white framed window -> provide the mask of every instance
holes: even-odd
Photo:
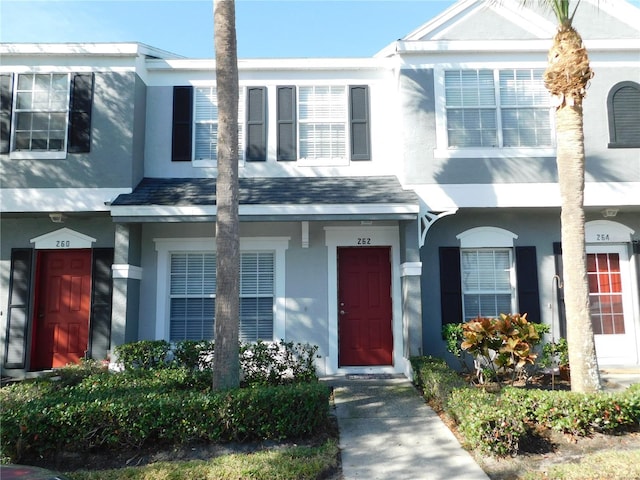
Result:
[[[195,162],[216,164],[217,158],[218,113],[218,107],[217,90],[215,86],[203,86],[194,88],[194,132],[193,147],[194,153],[193,158]],[[244,153],[244,129],[245,97],[244,89],[240,88],[238,110],[238,151],[240,159],[243,159]]]
[[[12,151],[19,152],[66,152],[67,126],[69,111],[69,75],[65,73],[60,74],[52,73],[26,73],[17,75],[17,81],[15,93],[13,140]]]
[[[214,339],[214,332],[216,277],[216,254],[207,252],[171,252],[170,257],[170,341]],[[244,342],[262,340],[269,341],[273,340],[274,331],[274,252],[241,252],[240,282],[240,340]]]
[[[347,152],[346,135],[348,123],[348,92],[346,86],[300,86],[298,90],[298,116],[299,128],[298,132],[300,159],[310,161],[325,160],[347,160]]]
[[[156,313],[155,338],[176,341],[184,339],[212,339],[214,335],[216,272],[215,238],[156,238],[154,242],[157,250]],[[289,237],[253,237],[240,239],[241,257],[241,287],[240,337],[241,341],[270,340],[285,338],[285,254],[289,241]]]
[[[464,322],[479,316],[487,317],[496,317],[501,313],[512,313],[517,311],[516,282],[514,252],[514,240],[519,237],[510,231],[495,227],[484,226],[472,228],[456,235],[460,242],[460,259],[462,302]]]
[[[496,317],[501,313],[509,313],[514,312],[515,290],[513,283],[513,258],[511,249],[500,248],[496,249],[486,248],[477,248],[473,249],[461,249],[461,272],[464,320],[468,321],[479,316],[486,317]]]
[[[492,154],[490,149],[510,149],[510,155],[519,150],[528,155],[549,155],[554,147],[553,118],[550,106],[550,96],[546,89],[542,78],[544,70],[537,68],[528,68],[474,69],[466,68],[441,71],[442,83],[438,87],[444,100],[438,128],[438,146],[450,152],[460,151],[462,155],[471,150]]]

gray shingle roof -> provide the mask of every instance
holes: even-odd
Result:
[[[239,178],[240,191],[239,196],[240,205],[305,205],[368,204],[418,204],[418,198],[413,191],[403,189],[397,178],[393,176],[380,176],[376,177],[291,177]],[[216,204],[216,178],[144,178],[131,194],[121,194],[112,202],[112,206],[199,206]]]

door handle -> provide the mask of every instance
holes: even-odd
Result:
[[[343,315],[347,313],[345,310],[341,310],[339,311],[340,315]]]

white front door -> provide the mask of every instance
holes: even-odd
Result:
[[[632,281],[630,271],[629,259],[626,247],[622,245],[599,245],[597,246],[587,246],[587,270],[589,286],[590,308],[592,322],[599,365],[613,365],[634,364],[638,363],[638,352],[636,334],[636,328],[633,312]]]

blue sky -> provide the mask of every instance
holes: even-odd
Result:
[[[451,0],[236,0],[236,24],[238,40],[238,57],[243,58],[284,57],[364,57],[371,56],[395,40],[412,31],[453,4]],[[43,1],[21,0],[0,0],[0,42],[120,42],[137,41],[178,54],[195,58],[213,58],[213,0],[49,0]]]

